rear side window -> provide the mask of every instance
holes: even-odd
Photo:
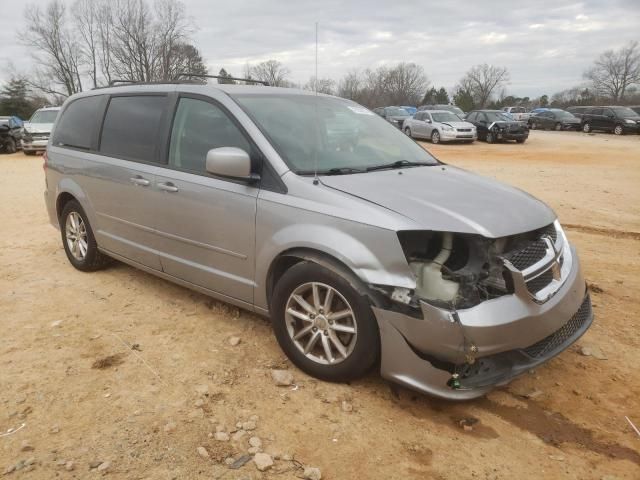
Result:
[[[167,101],[167,96],[144,95],[146,96],[133,96],[111,97],[103,125],[100,143],[100,153],[124,159],[147,162],[157,162],[157,146],[159,142],[159,133]]]
[[[88,150],[92,149],[94,142],[101,115],[101,107],[103,100],[103,96],[92,96],[77,99],[67,106],[57,124],[55,131],[55,136],[52,142],[53,145],[70,147]]]
[[[211,149],[222,147],[237,147],[252,155],[252,147],[242,132],[223,110],[217,106],[206,101],[189,98],[181,98],[175,116],[172,131],[169,155],[169,164],[177,168],[206,174],[206,153]]]

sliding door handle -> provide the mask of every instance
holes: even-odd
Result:
[[[158,183],[157,185],[159,189],[164,191],[171,192],[178,192],[178,188],[174,184],[170,182],[165,182],[167,183]]]

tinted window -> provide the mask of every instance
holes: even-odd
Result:
[[[109,103],[102,130],[100,145],[100,152],[104,154],[114,156],[119,158],[152,162],[157,161],[156,148],[159,138],[159,131],[166,103],[166,96],[126,96],[122,97],[112,97]]]
[[[94,140],[101,116],[100,107],[103,100],[103,96],[91,96],[77,99],[68,105],[64,111],[56,127],[55,133],[55,137],[52,142],[54,145],[74,147],[88,150],[92,148]],[[43,111],[50,116],[57,115],[58,111]]]
[[[206,153],[211,149],[222,147],[238,147],[251,155],[251,146],[241,131],[222,109],[206,101],[188,98],[181,98],[175,116],[173,124],[169,156],[169,163],[178,168],[202,173],[206,172]]]
[[[594,108],[589,111],[590,114],[595,115],[603,115],[603,109],[601,108]]]
[[[472,122],[472,121],[476,121],[476,112],[472,112],[467,115],[466,120]]]

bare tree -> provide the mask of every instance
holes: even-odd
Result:
[[[584,73],[584,77],[592,82],[593,86],[597,92],[611,98],[615,102],[624,99],[627,89],[634,84],[640,83],[640,49],[637,41],[632,41],[617,51],[608,50],[601,54],[595,61],[593,66]]]
[[[178,43],[173,45],[172,49],[168,53],[169,60],[166,66],[167,70],[157,74],[157,80],[169,80],[178,78],[178,74],[181,74],[179,79],[188,80],[195,80],[201,77],[198,75],[206,75],[208,71],[201,55],[196,47],[188,43]],[[193,74],[194,76],[188,75]]]
[[[478,108],[484,108],[490,100],[495,91],[500,90],[509,80],[509,72],[505,67],[501,67],[485,64],[481,64],[473,67],[468,71],[460,81],[458,90],[468,92],[473,97],[474,105]]]
[[[83,62],[88,66],[88,74],[92,81],[94,88],[98,86],[99,43],[100,39],[99,34],[98,17],[99,11],[95,7],[95,3],[90,0],[76,0],[72,8],[74,19],[74,25],[80,37],[80,48]]]
[[[417,105],[424,95],[429,86],[429,82],[422,67],[413,63],[400,63],[387,72],[385,84],[387,103],[395,105]]]
[[[155,7],[156,18],[154,27],[153,38],[155,42],[154,49],[154,78],[160,80],[167,80],[172,78],[178,69],[186,68],[188,63],[197,64],[202,64],[201,56],[195,47],[186,44],[185,41],[190,30],[190,25],[187,19],[184,4],[173,0],[156,0]],[[186,53],[190,56],[185,59],[179,57]]]
[[[316,84],[317,86],[317,92],[330,95],[335,95],[335,89],[336,83],[333,79],[327,78],[319,78],[316,82],[316,77],[312,76],[308,82],[303,86],[303,89],[312,91],[316,91]]]
[[[357,70],[349,72],[339,81],[337,89],[337,95],[341,97],[349,99],[358,102],[362,91],[362,80],[360,75]]]
[[[249,68],[250,78],[268,82],[270,86],[281,87],[287,87],[291,85],[287,78],[290,76],[290,70],[280,62],[272,59],[258,64]]]
[[[73,31],[68,26],[64,4],[59,0],[52,0],[44,10],[34,5],[26,6],[25,15],[27,25],[26,32],[22,37],[25,45],[29,47],[37,67],[29,83],[34,87],[47,94],[60,95],[70,95],[82,91],[81,73],[79,68],[82,61],[82,52]]]

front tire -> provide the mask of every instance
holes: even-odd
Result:
[[[285,272],[276,285],[271,300],[272,322],[275,335],[283,351],[296,366],[308,374],[321,379],[334,382],[345,382],[359,378],[369,371],[379,357],[380,345],[378,327],[367,297],[358,293],[344,277],[315,263],[304,261],[295,265]]]
[[[532,121],[530,124],[530,128],[531,130],[535,130],[537,129],[537,125],[535,121]]]
[[[405,133],[408,137],[413,138],[412,135],[411,131],[409,127],[406,127],[404,130]]]
[[[110,263],[110,258],[99,251],[92,229],[85,212],[77,201],[71,199],[64,207],[60,219],[60,229],[65,252],[70,263],[78,270],[87,272],[101,269]]]
[[[562,124],[559,122],[555,124],[555,130],[558,131],[562,131]]]
[[[582,127],[583,132],[585,133],[589,133],[592,131],[591,126],[589,122],[585,122]]]
[[[486,142],[490,144],[495,143],[495,137],[493,133],[493,132],[488,131],[490,132],[487,132],[485,140],[486,140]]]
[[[439,144],[441,140],[440,134],[438,130],[434,130],[431,135],[431,142],[434,144]]]
[[[17,148],[15,140],[12,138],[8,138],[6,143],[5,148],[6,153],[11,154],[15,153],[17,152]]]

